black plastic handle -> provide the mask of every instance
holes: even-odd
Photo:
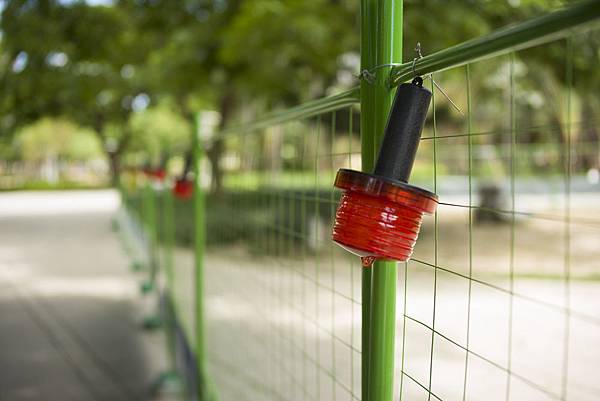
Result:
[[[374,170],[374,174],[380,176],[397,180],[407,183],[412,169],[432,95],[430,91],[422,87],[422,79],[418,78],[411,83],[405,83],[398,87],[385,130],[384,136]]]

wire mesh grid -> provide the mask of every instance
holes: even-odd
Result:
[[[196,321],[197,317],[196,310],[196,277],[197,271],[193,246],[197,229],[193,219],[194,207],[192,199],[182,199],[173,195],[171,191],[167,191],[163,196],[165,218],[163,220],[163,239],[166,249],[163,267],[166,282],[169,287],[168,291],[177,323],[184,338],[185,346],[195,352],[197,344],[196,339],[198,335]],[[179,360],[178,363],[184,365],[189,362]]]
[[[435,75],[435,79],[443,84],[446,75],[463,74],[465,94],[462,104],[465,115],[462,132],[440,131],[438,103],[444,99],[434,91],[433,114],[422,144],[431,142],[430,160],[433,165],[432,189],[440,195],[440,207],[418,244],[413,259],[405,266],[400,285],[404,290],[400,351],[401,355],[400,392],[402,399],[495,399],[502,400],[559,399],[595,399],[598,390],[589,371],[600,361],[597,348],[600,343],[598,304],[586,298],[599,287],[593,282],[598,250],[580,246],[585,241],[598,242],[599,215],[590,202],[597,197],[597,188],[583,181],[581,167],[574,161],[585,146],[599,147],[597,141],[580,146],[576,142],[586,129],[594,129],[594,121],[573,120],[573,61],[576,57],[575,41],[585,40],[584,36],[569,38]],[[563,53],[564,88],[543,88],[550,83],[536,76],[535,64],[528,64],[527,53],[532,50]],[[479,95],[475,87],[480,80],[477,74],[498,80],[498,93]],[[504,118],[506,126],[486,127],[486,110],[491,104]],[[546,109],[537,112],[523,100],[532,93],[540,96]],[[539,145],[531,142],[531,132],[537,133]],[[536,119],[548,120],[542,125],[536,125]],[[540,162],[535,160],[536,155],[548,159]],[[539,171],[530,171],[539,162]],[[579,253],[574,264],[574,248]]]
[[[587,77],[572,74],[580,42],[588,39],[588,32],[433,75],[438,83],[454,96],[465,115],[457,114],[431,84],[434,97],[411,182],[439,193],[441,203],[435,216],[426,220],[412,260],[399,266],[396,349],[396,399],[419,400],[593,400],[600,391],[593,375],[600,360],[600,309],[597,261],[600,230],[597,184],[587,176],[586,154],[597,158],[598,138],[584,134],[598,126],[594,118],[583,119],[584,98],[573,89],[585,87]],[[225,137],[223,191],[207,198],[207,246],[204,262],[208,370],[222,400],[253,399],[294,400],[360,400],[361,325],[360,266],[358,259],[342,252],[330,241],[330,230],[339,194],[331,187],[336,169],[343,167],[360,169],[359,112],[355,106],[254,131],[240,131]],[[558,84],[537,75],[536,65],[528,62],[529,51],[564,55],[560,66],[564,79]]]
[[[226,159],[233,171],[224,175],[225,193],[211,197],[207,206],[209,227],[212,212],[218,234],[210,231],[205,261],[208,356],[211,376],[215,378],[221,399],[357,399],[360,393],[360,301],[359,264],[331,245],[329,233],[338,198],[331,185],[336,169],[341,166],[359,168],[360,142],[357,129],[357,111],[350,107],[312,118],[286,123],[257,132],[240,133],[227,138],[227,149],[236,149]]]

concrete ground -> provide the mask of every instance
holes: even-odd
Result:
[[[571,283],[571,312],[569,317],[557,302],[564,291],[564,281],[556,279],[516,279],[514,285],[519,292],[512,298],[507,292],[474,282],[469,306],[468,281],[440,270],[435,280],[433,269],[411,261],[405,276],[405,266],[399,266],[397,311],[394,401],[398,400],[402,390],[403,400],[486,401],[547,401],[556,400],[597,401],[600,389],[597,379],[600,358],[600,281],[578,280]],[[280,258],[260,258],[239,248],[211,249],[205,264],[208,367],[222,401],[253,400],[326,400],[349,401],[360,399],[361,327],[359,264],[331,263],[326,258],[317,264],[311,257],[303,261]],[[405,373],[401,388],[401,368]]]
[[[97,191],[33,192],[0,193],[0,348],[0,401],[32,400],[59,401],[78,400],[151,400],[149,389],[152,382],[167,364],[163,336],[158,332],[144,332],[139,325],[147,305],[139,295],[139,280],[128,270],[129,260],[122,250],[117,237],[111,230],[111,220],[118,207],[118,196],[113,190]]]

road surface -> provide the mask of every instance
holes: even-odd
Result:
[[[139,278],[128,270],[129,260],[122,250],[117,237],[111,230],[111,219],[118,207],[118,193],[109,190],[97,191],[27,192],[0,193],[0,345],[0,401],[41,400],[49,401],[90,400],[149,400],[149,386],[166,364],[162,334],[141,331],[140,324],[147,301],[141,300],[138,288]]]

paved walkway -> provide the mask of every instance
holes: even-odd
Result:
[[[164,366],[163,338],[161,334],[144,332],[139,328],[143,307],[138,290],[138,280],[128,269],[129,261],[122,251],[116,235],[111,230],[111,219],[119,204],[114,191],[68,191],[64,192],[28,192],[0,193],[0,401],[27,400],[63,401],[76,400],[148,400],[148,386]]]

